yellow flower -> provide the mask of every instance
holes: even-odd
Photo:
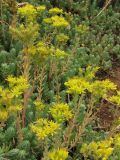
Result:
[[[44,11],[46,8],[44,5],[42,6],[37,6],[36,8],[38,12]]]
[[[93,152],[94,151],[98,148],[98,146],[96,142],[91,142],[89,145],[89,146]]]
[[[37,101],[34,102],[36,109],[36,110],[40,111],[44,109],[45,105],[44,106],[43,102],[37,100]]]
[[[116,134],[114,137],[114,143],[115,147],[120,148],[120,134]]]
[[[10,87],[14,87],[15,85],[18,86],[20,85],[21,89],[27,88],[28,87],[27,80],[22,76],[17,77],[9,76],[8,76],[7,80],[9,84]]]
[[[88,32],[89,28],[89,27],[83,24],[80,24],[80,25],[76,27],[76,31],[80,33],[84,33]]]
[[[14,106],[9,106],[8,111],[10,113],[23,111],[22,110],[23,107],[20,105],[12,105]]]
[[[40,43],[39,41],[36,47],[38,53],[43,57],[45,57],[49,55],[49,48],[44,42],[40,41]]]
[[[66,83],[65,81],[65,86],[67,86],[68,90],[67,88],[67,93],[71,93],[80,94],[86,92],[84,91],[88,89],[89,91],[90,86],[89,81],[88,83],[85,79],[77,77],[73,77],[75,78],[69,79]]]
[[[112,95],[114,96],[110,97],[110,101],[117,104],[118,105],[120,105],[120,91],[117,91],[117,95]]]
[[[5,121],[8,119],[8,112],[6,110],[2,109],[1,111],[0,109],[0,122],[4,122]]]
[[[79,69],[80,77],[74,77],[69,80],[66,83],[65,81],[65,86],[67,86],[68,87],[67,92],[68,93],[74,93],[78,94],[85,93],[87,91],[89,92],[96,97],[100,98],[104,97],[102,98],[107,98],[107,95],[110,90],[116,90],[116,85],[114,83],[107,79],[105,80],[100,81],[98,80],[94,80],[95,75],[96,71],[100,68],[98,67],[93,68],[90,66],[88,66],[84,72],[81,68]]]
[[[30,46],[28,49],[28,53],[31,55],[35,55],[37,51],[36,46]]]
[[[81,148],[80,150],[80,154],[81,153],[85,156],[87,157],[89,149],[86,147],[89,146],[85,143],[84,143]]]
[[[38,138],[40,140],[44,140],[46,137],[54,135],[59,128],[59,124],[52,121],[47,121],[49,120],[41,118],[37,120],[35,124],[31,124],[31,128],[32,132],[34,132]]]
[[[58,104],[54,104],[50,109],[50,112],[55,120],[59,123],[64,122],[62,121],[69,120],[71,118],[72,118],[73,115],[70,109],[69,108],[68,104],[64,103],[56,103]]]
[[[70,24],[64,19],[64,17],[57,16],[53,16],[52,18],[51,16],[52,22],[53,20],[52,26],[57,27],[66,27]]]
[[[107,160],[112,153],[113,152],[113,148],[111,147],[106,148],[98,149],[96,152],[97,157],[102,158]]]
[[[60,35],[59,33],[56,37],[56,41],[60,43],[66,43],[69,39],[69,37],[68,36],[63,34],[62,32]]]
[[[65,150],[67,149],[61,148],[59,149],[55,149],[52,151],[48,153],[49,160],[66,160],[68,157],[68,151]]]
[[[10,27],[10,30],[12,34],[16,40],[19,40],[25,44],[23,45],[29,45],[35,41],[38,36],[38,31],[39,27],[38,24],[35,24],[32,22],[30,23],[26,26],[22,24],[20,25],[16,28],[14,28]]]
[[[67,88],[68,86],[67,93],[74,93],[78,94],[85,93],[86,89],[87,90],[90,92],[94,91],[90,88],[94,88],[92,86],[92,81],[95,76],[95,74],[99,68],[100,67],[96,67],[92,68],[91,66],[88,66],[85,71],[81,68],[80,67],[79,72],[80,76],[79,77],[77,76],[70,79],[66,82],[65,81],[65,86],[67,86]],[[94,86],[94,81],[93,84]]]
[[[45,18],[44,17],[43,22],[50,24],[52,24],[52,19],[50,18]]]
[[[41,56],[42,58],[46,58],[50,55],[61,59],[62,58],[63,58],[68,55],[65,53],[66,52],[57,48],[56,50],[54,46],[49,47],[49,46],[44,43],[44,42],[41,41],[39,42],[34,46],[29,47],[28,52],[30,53],[28,54],[35,55],[36,54]]]
[[[108,160],[108,159],[111,155],[113,152],[114,148],[112,146],[113,142],[113,138],[110,138],[110,139],[97,142],[91,142],[91,143],[87,145],[88,144],[83,144],[81,149],[80,152],[86,157],[91,156],[95,158],[100,159]]]
[[[64,53],[66,52],[59,49],[56,49],[55,54],[56,57],[61,58],[63,58],[68,54]]]
[[[53,8],[49,10],[49,13],[52,14],[62,14],[63,12],[63,10],[56,7],[57,8]]]
[[[89,90],[94,96],[106,98],[109,91],[112,90],[116,90],[116,85],[109,80],[107,79],[105,80],[100,81],[98,80],[94,81],[91,85],[91,89]]]
[[[7,103],[5,104],[9,103],[8,104],[10,103],[12,98],[13,98],[13,95],[12,95],[10,90],[7,88],[5,89],[3,89],[0,93],[0,100],[1,104],[4,103],[2,104]]]
[[[30,22],[34,22],[32,21],[36,19],[37,11],[34,6],[30,4],[26,4],[26,5],[20,8],[18,8],[18,14],[22,17],[26,17],[27,21]]]
[[[22,76],[18,77],[8,76],[8,78],[6,79],[8,82],[9,86],[8,88],[4,88],[0,87],[0,101],[2,109],[1,111],[0,109],[0,121],[4,121],[7,120],[8,116],[9,113],[9,117],[12,113],[20,112],[22,109],[22,101],[20,95],[22,95],[24,92],[28,87],[29,86],[26,79]],[[2,105],[3,103],[6,107],[4,110]]]
[[[89,65],[86,69],[85,71],[81,68],[79,68],[80,77],[81,76],[85,78],[85,79],[89,81],[93,80],[94,77],[95,79],[95,75],[96,73],[99,69],[99,67],[93,67]]]
[[[11,96],[13,97],[17,97],[21,95],[24,91],[24,90],[28,88],[29,86],[26,79],[22,76],[18,77],[8,76],[7,81],[9,82],[9,86],[10,88],[9,92],[11,92]]]
[[[52,18],[45,18],[43,21],[46,23],[50,24],[54,27],[58,27],[56,28],[62,27],[66,27],[70,24],[64,19],[66,18],[62,17],[56,15],[54,16],[50,17]]]
[[[45,58],[49,56],[50,54],[50,49],[44,42],[40,41],[34,46],[30,46],[28,49],[29,54],[33,55],[33,56],[37,54],[37,55],[43,57],[41,58]]]

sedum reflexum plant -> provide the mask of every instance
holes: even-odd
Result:
[[[60,103],[56,104],[54,104],[50,109],[50,113],[51,113],[53,118],[54,118],[56,122],[60,123],[66,121],[64,120],[68,120],[71,119],[73,115],[72,114],[71,110],[69,108],[68,104]]]
[[[0,115],[1,113],[0,120],[4,122],[9,118],[9,116],[13,114],[14,116],[14,113],[21,112],[23,107],[22,97],[21,99],[21,97],[24,92],[24,90],[28,88],[28,84],[25,78],[24,80],[24,76],[23,78],[22,76],[17,78],[15,77],[9,76],[7,79],[8,84],[8,88],[6,88],[0,87],[0,97],[1,95],[0,99],[1,109]]]
[[[85,158],[89,158],[90,157],[96,159],[101,159],[106,160],[110,159],[110,156],[112,159],[112,155],[118,154],[119,146],[119,141],[120,135],[118,134],[116,134],[112,137],[110,137],[104,140],[95,142],[94,141],[88,144],[86,144],[86,143],[82,145],[80,152],[84,155]]]
[[[39,35],[39,27],[40,29],[38,22],[37,22],[39,14],[42,15],[46,8],[44,7],[46,6],[38,6],[36,7],[30,4],[26,4],[26,5],[20,8],[18,8],[18,17],[20,17],[22,22],[22,18],[24,22],[25,23],[18,24],[18,26],[16,28],[10,27],[10,30],[13,35],[13,37],[21,42],[23,46],[22,53],[22,71],[23,75],[27,80],[29,84],[31,82],[30,75],[31,67],[32,63],[33,63],[36,61],[42,65],[44,65],[44,64],[49,57],[55,57],[55,59],[62,59],[67,55],[65,51],[59,48],[54,47],[52,43],[50,41],[50,44],[48,45],[46,40],[44,39],[47,37],[43,37],[43,41],[38,39]],[[32,91],[30,90],[34,90],[34,88],[32,89],[27,89],[24,93],[24,107],[22,117],[23,128],[25,125],[25,116],[27,107],[29,103],[29,99]],[[52,18],[54,25],[60,25],[61,24],[65,26],[69,24],[68,23],[63,17],[53,16]],[[38,64],[37,66],[37,70],[41,70],[41,67],[38,67]],[[50,13],[52,12],[50,11],[49,11]],[[28,12],[29,9],[29,14]],[[59,24],[58,23],[59,20]]]
[[[53,121],[49,121],[46,119],[41,118],[37,120],[35,125],[33,124],[31,125],[31,129],[37,136],[39,140],[43,140],[47,137],[51,135],[54,135],[56,131],[59,127],[59,124],[58,124]]]
[[[0,76],[0,86],[0,159],[19,160],[57,160],[100,159],[106,160],[116,159],[120,160],[119,141],[120,141],[119,128],[120,121],[119,120],[119,92],[116,85],[108,79],[104,79],[100,80],[96,75],[100,67],[105,70],[111,67],[112,61],[115,57],[119,58],[119,10],[108,6],[99,16],[100,6],[96,0],[90,1],[86,0],[78,2],[73,0],[58,1],[49,1],[27,0],[27,2],[19,3],[21,1],[10,0],[5,0],[5,2],[0,2],[1,8],[0,32],[2,36],[0,40]],[[107,109],[106,103],[113,112],[114,118],[111,126],[108,130],[99,126],[99,114],[102,108]],[[110,114],[106,114],[107,118],[111,119]],[[15,76],[10,76],[12,74]],[[6,82],[6,77],[8,77]]]
[[[94,79],[95,74],[98,69],[99,68],[92,69],[89,65],[86,69],[86,72],[83,72],[80,68],[80,74],[82,74],[82,75],[68,80],[65,84],[68,89],[67,88],[67,93],[69,94],[73,94],[73,101],[75,105],[74,108],[74,117],[72,122],[68,128],[68,130],[66,136],[73,132],[74,129],[76,128],[80,114],[81,103],[87,105],[85,111],[84,110],[84,115],[82,120],[82,124],[78,126],[76,135],[74,140],[73,138],[73,142],[69,143],[72,145],[70,146],[73,147],[79,142],[81,137],[85,130],[85,129],[90,122],[95,119],[97,111],[99,108],[95,106],[98,105],[101,98],[107,98],[108,92],[111,90],[116,90],[116,85],[110,81],[108,80],[99,81]],[[84,101],[84,99],[88,92],[88,94],[90,94],[88,98],[87,104]],[[91,72],[88,71],[91,70]],[[67,142],[68,144],[69,142],[69,141]]]
[[[23,138],[23,137],[21,129],[20,115],[23,109],[24,105],[22,95],[23,97],[24,92],[29,86],[26,79],[23,77],[22,76],[18,77],[9,76],[7,79],[8,87],[6,88],[0,87],[0,117],[1,127],[5,127],[3,126],[5,125],[7,120],[9,120],[9,118],[13,118],[14,119],[16,123],[15,128],[16,126],[17,136],[18,142],[21,142]]]
[[[90,155],[91,156],[95,159],[100,159],[100,158],[104,160],[107,160],[113,152],[114,148],[112,146],[113,143],[113,139],[112,138],[108,140],[105,140],[97,142],[91,142],[91,143],[87,145],[88,144],[84,144],[81,149],[81,153],[83,153],[86,158]]]
[[[101,80],[103,81],[97,80],[93,80],[95,72],[99,69],[97,67],[95,70],[91,71],[91,67],[90,66],[86,69],[86,73],[84,76],[84,74],[80,69],[80,74],[82,74],[82,76],[80,77],[75,77],[69,80],[67,81],[69,82],[65,82],[65,84],[68,88],[67,92],[69,93],[76,94],[81,94],[85,92],[86,92],[87,89],[88,91],[89,92],[94,96],[101,98],[105,98],[106,97],[108,92],[111,90],[116,90],[116,85],[109,80],[105,79],[107,80]]]
[[[66,91],[70,97],[70,94],[73,98],[69,99],[68,105],[67,103],[55,103],[54,105],[50,105],[48,108],[48,113],[46,113],[51,115],[53,119],[53,121],[51,121],[45,118],[45,119],[41,118],[37,120],[35,124],[34,123],[31,125],[31,129],[36,135],[39,140],[41,139],[45,142],[47,142],[52,139],[52,141],[51,146],[54,151],[54,148],[59,148],[63,147],[68,151],[77,146],[77,144],[81,144],[85,134],[87,129],[89,125],[95,121],[97,117],[96,116],[100,108],[99,103],[102,97],[106,99],[110,96],[108,96],[109,91],[114,90],[112,91],[116,90],[116,85],[110,81],[108,80],[96,80],[95,75],[95,74],[99,68],[97,67],[92,68],[91,66],[88,66],[85,71],[80,68],[80,72],[78,77],[72,78],[65,82],[65,86],[68,88]],[[87,144],[83,144],[81,149],[80,152],[81,153],[86,157],[91,156],[92,152],[94,158],[99,158],[108,159],[108,157],[112,155],[115,147],[112,147],[113,139],[111,138],[109,139],[96,142],[91,142],[88,146]],[[51,158],[55,159],[54,158],[54,154],[57,154],[57,150],[49,153],[49,148],[45,149],[44,147],[44,159]],[[51,128],[51,123],[54,123],[55,126]],[[40,115],[39,113],[40,117],[44,117],[44,114]],[[40,123],[44,121],[44,125]],[[45,108],[46,107],[42,108],[43,112]],[[67,121],[66,125],[63,124]],[[59,152],[58,154],[58,160],[59,158]],[[37,103],[38,105],[39,107],[39,103]],[[84,109],[83,111],[80,109]],[[83,113],[80,112],[82,111]],[[50,157],[48,156],[51,155]]]

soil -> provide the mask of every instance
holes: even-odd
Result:
[[[111,130],[109,129],[113,126],[112,125],[119,116],[120,118],[120,108],[116,113],[115,110],[117,109],[115,105],[111,104],[112,103],[105,101],[107,100],[103,100],[101,104],[101,106],[100,110],[98,114],[98,121],[99,127],[104,129],[105,130]],[[104,72],[104,71],[100,74],[102,74],[102,79],[107,79],[105,78],[109,79],[116,84],[119,90],[120,90],[120,61],[116,60],[113,61],[112,70],[111,68],[108,72]]]

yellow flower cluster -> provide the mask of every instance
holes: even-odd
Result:
[[[28,84],[26,80],[21,76],[18,78],[10,76],[7,78],[7,80],[9,83],[9,90],[8,88],[6,89],[2,89],[4,88],[0,87],[0,92],[1,98],[2,100],[6,100],[6,102],[8,102],[10,98],[11,101],[11,99],[19,96],[23,93],[25,89],[27,89],[29,85]]]
[[[22,110],[23,106],[18,104],[19,105],[14,105],[9,107],[8,110],[9,113],[13,113],[18,112]]]
[[[28,88],[29,85],[28,84],[26,79],[22,76],[19,77],[19,78],[11,76],[8,76],[7,81],[9,82],[9,86],[11,94],[11,97],[17,97],[21,95],[24,91],[24,90]]]
[[[66,160],[68,157],[68,151],[65,150],[67,149],[61,148],[59,149],[54,149],[53,151],[49,152],[48,156],[49,158],[49,160]]]
[[[64,122],[62,121],[69,120],[71,118],[72,118],[73,115],[70,109],[69,108],[68,104],[64,103],[56,103],[58,104],[54,104],[50,109],[50,112],[55,120],[59,123]]]
[[[48,24],[52,24],[53,23],[51,18],[44,18],[43,21],[44,22]]]
[[[47,8],[44,6],[40,6],[34,7],[34,6],[30,4],[26,4],[26,5],[20,8],[18,8],[18,15],[22,16],[20,17],[25,17],[27,22],[32,22],[37,19],[36,18],[36,17],[38,13],[45,10]]]
[[[51,8],[49,11],[50,14],[62,14],[63,12],[63,10],[56,7],[55,8]]]
[[[9,87],[5,89],[1,87],[0,88],[0,105],[1,103],[0,108],[0,120],[5,120],[3,121],[7,120],[8,116],[9,115],[13,113],[15,113],[22,110],[22,106],[21,102],[20,97],[23,93],[25,89],[29,88],[28,87],[27,81],[21,76],[16,78],[17,77],[9,76],[7,79],[9,86]],[[5,104],[5,109],[4,107]]]
[[[22,85],[24,87],[28,87],[27,80],[22,76],[21,75],[18,79],[18,77],[8,76],[7,80],[9,84],[10,87],[12,87],[16,85]]]
[[[24,23],[20,24],[18,24],[20,25],[16,28],[10,26],[10,30],[13,36],[16,40],[21,40],[24,45],[25,47],[25,45],[30,46],[31,42],[33,44],[36,39],[38,36],[39,25],[38,25],[37,21],[37,17],[38,13],[40,13],[46,9],[46,7],[44,6],[36,6],[36,7],[28,3],[28,4],[25,5],[25,6],[18,8],[18,15],[23,18],[24,18]]]
[[[80,94],[85,92],[85,90],[89,90],[90,86],[90,83],[83,79],[84,78],[76,77],[71,78],[73,79],[69,79],[66,83],[65,81],[65,86],[67,86],[68,87],[67,92],[68,93],[73,94],[71,93],[76,94]]]
[[[106,80],[99,81],[99,80],[94,81],[91,85],[91,87],[89,91],[95,96],[106,98],[107,98],[107,95],[108,91],[112,90],[116,90],[117,89],[115,84],[110,81],[111,80],[106,79]]]
[[[36,47],[37,47],[37,52],[41,54],[41,56],[44,56],[42,57],[50,55],[49,54],[49,48],[44,42],[40,41],[40,43],[39,41]]]
[[[32,132],[34,132],[39,140],[44,140],[46,137],[54,135],[59,128],[59,124],[52,121],[50,121],[46,119],[41,118],[37,120],[35,124],[31,124],[31,127],[30,125]]]
[[[84,33],[88,32],[89,28],[89,27],[83,24],[80,24],[80,25],[76,27],[76,31],[80,33]]]
[[[58,58],[63,58],[68,55],[65,53],[66,52],[57,48],[55,51],[55,56]]]
[[[110,97],[110,101],[114,103],[115,103],[120,106],[120,91],[117,91],[117,95],[112,95],[114,96]]]
[[[6,109],[2,110],[4,109],[0,110],[0,122],[4,122],[5,121],[8,119],[8,111],[7,113]]]
[[[59,43],[66,43],[69,39],[70,38],[66,35],[62,33],[60,35],[59,33],[56,37],[56,41]]]
[[[34,46],[29,47],[28,51],[31,55],[35,55],[35,54],[39,55],[43,58],[45,58],[51,55],[52,56],[56,57],[57,58],[63,58],[68,55],[65,53],[65,51],[59,49],[58,47],[56,50],[54,46],[52,46],[50,47],[43,42],[41,40],[39,43]]]
[[[43,5],[41,6],[37,6],[36,8],[38,12],[41,12],[45,10],[47,8]]]
[[[54,16],[53,16],[50,18],[46,18],[43,20],[44,22],[52,25],[52,26],[57,28],[62,27],[66,27],[70,24],[64,19],[66,18],[56,15]]]
[[[95,73],[98,71],[99,67],[94,67],[94,68],[90,66],[88,66],[85,71],[81,68],[79,68],[79,72],[80,76],[78,78],[77,76],[72,78],[73,79],[69,79],[66,83],[65,81],[65,86],[69,87],[68,88],[67,93],[72,93],[79,94],[83,93],[87,90],[90,91],[91,89],[91,79],[92,81],[95,76]]]
[[[38,100],[34,102],[35,106],[37,111],[39,111],[43,110],[45,106],[42,101],[38,101]]]
[[[69,79],[66,83],[65,81],[65,86],[67,86],[68,87],[67,92],[68,93],[80,94],[85,93],[86,90],[92,94],[93,95],[99,98],[102,97],[106,98],[107,97],[107,93],[111,90],[116,90],[116,85],[109,80],[108,79],[100,81],[98,80],[93,80],[93,79],[95,75],[95,71],[97,71],[97,68],[92,71],[90,71],[90,68],[87,68],[85,72],[84,71],[84,75],[82,69],[80,69],[80,73],[81,73],[83,74],[79,77],[74,77],[71,79]]]
[[[120,134],[116,134],[114,137],[114,143],[115,147],[120,149]]]
[[[26,4],[26,5],[20,8],[18,8],[18,13],[21,17],[25,17],[27,20],[33,22],[31,21],[35,20],[37,13],[37,11],[34,6],[30,4]]]
[[[87,81],[93,80],[95,77],[96,72],[99,70],[99,67],[93,67],[89,65],[88,65],[85,71],[81,68],[79,68],[79,71],[80,77],[84,77]]]
[[[93,158],[97,159],[108,160],[108,159],[111,155],[113,152],[114,148],[112,146],[113,142],[113,138],[110,138],[110,139],[97,142],[92,142],[89,144],[83,144],[81,149],[80,151],[85,157],[92,156],[93,156]]]
[[[36,54],[41,55],[41,57],[45,57],[44,58],[50,54],[49,49],[49,48],[44,42],[40,41],[34,46],[29,47],[28,51],[31,55],[35,55]]]
[[[38,36],[38,28],[39,30],[38,24],[33,24],[32,22],[28,24],[26,28],[26,26],[22,24],[20,25],[16,28],[14,28],[10,27],[10,31],[16,40],[19,40],[23,42],[24,44],[25,46],[25,44],[29,45],[35,41]]]

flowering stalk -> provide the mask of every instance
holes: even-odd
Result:
[[[21,143],[23,139],[23,136],[21,128],[21,122],[20,113],[18,111],[17,115],[16,126],[17,131],[18,143]]]
[[[23,58],[23,75],[24,77],[27,81],[29,84],[30,75],[30,71],[29,73],[30,69],[30,58],[26,47],[25,52]],[[24,105],[22,113],[22,125],[23,129],[25,126],[25,118],[27,106],[28,106],[29,100],[31,94],[31,90],[28,88],[27,88],[24,93]]]

